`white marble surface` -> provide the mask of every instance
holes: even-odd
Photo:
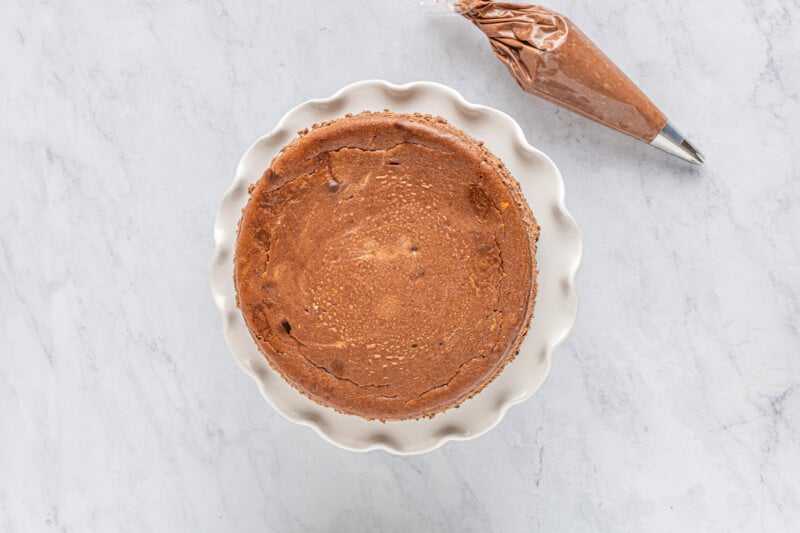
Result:
[[[6,0],[0,10],[0,381],[0,532],[352,531],[797,531],[800,515],[800,66],[800,8],[795,0],[667,0],[663,2],[553,0],[551,6],[571,15],[708,154],[707,166],[694,168],[523,94],[491,55],[481,35],[461,19],[418,8],[418,0],[294,1],[53,2]],[[242,151],[294,104],[366,77],[399,82],[427,79],[451,85],[472,101],[496,106],[517,118],[533,143],[553,157],[565,176],[569,206],[585,234],[585,259],[579,278],[581,309],[575,332],[555,354],[552,374],[536,397],[517,408],[489,435],[418,457],[344,453],[278,416],[227,352],[208,286],[213,216]]]

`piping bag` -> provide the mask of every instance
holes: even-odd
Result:
[[[463,0],[455,2],[445,2],[455,11],[472,22],[486,34],[496,55],[506,66],[523,90],[613,129],[649,144],[691,163],[702,165],[704,158],[700,151],[677,129],[648,97],[583,33],[565,16],[540,6],[482,0]]]

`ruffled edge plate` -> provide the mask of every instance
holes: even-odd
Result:
[[[493,108],[469,103],[452,88],[434,82],[420,82],[398,85],[378,80],[366,80],[348,85],[329,98],[306,101],[287,112],[271,132],[257,140],[245,153],[237,166],[233,183],[224,195],[216,217],[214,231],[215,251],[211,272],[211,286],[214,300],[222,315],[224,336],[236,361],[256,382],[263,396],[278,412],[291,421],[314,429],[322,438],[339,447],[355,451],[382,449],[395,454],[418,454],[433,450],[452,440],[468,440],[486,433],[500,422],[509,408],[531,397],[541,385],[549,372],[553,350],[571,331],[577,315],[577,297],[575,279],[582,255],[582,242],[578,227],[566,208],[564,183],[558,168],[546,155],[529,144],[520,126],[508,115]],[[537,254],[539,288],[531,328],[516,359],[482,392],[454,408],[427,419],[383,422],[366,420],[316,404],[286,383],[268,364],[251,337],[237,306],[233,278],[233,257],[239,218],[248,198],[248,186],[260,177],[283,146],[296,137],[298,131],[349,113],[384,110],[402,113],[416,112],[440,116],[477,139],[502,160],[519,183],[541,228]]]

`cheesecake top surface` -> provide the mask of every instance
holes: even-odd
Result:
[[[426,115],[364,112],[317,125],[286,146],[252,188],[243,213],[236,244],[234,278],[239,306],[250,332],[267,361],[291,385],[316,402],[369,419],[393,420],[430,416],[461,403],[487,385],[517,353],[532,316],[537,287],[535,253],[539,229],[513,177],[484,146],[440,118]]]

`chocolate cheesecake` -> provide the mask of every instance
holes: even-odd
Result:
[[[484,389],[516,355],[531,321],[537,289],[535,252],[539,229],[519,187],[500,160],[475,140],[437,116],[364,112],[314,126],[285,147],[251,189],[240,223],[236,246],[234,278],[239,306],[251,334],[271,366],[291,385],[317,403],[369,419],[394,420],[430,416],[455,406]]]

